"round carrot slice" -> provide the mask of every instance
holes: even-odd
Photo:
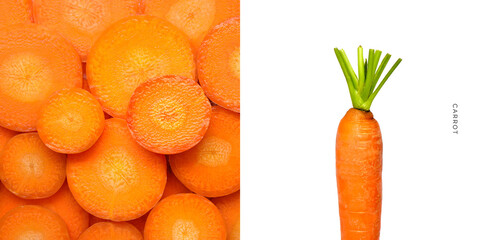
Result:
[[[132,225],[128,223],[124,222],[100,222],[93,225],[86,230],[79,238],[79,240],[124,240],[122,239],[129,240],[143,240],[141,232]]]
[[[85,0],[81,1],[75,0],[43,0],[39,1],[33,1],[34,17],[35,23],[54,29],[71,42],[81,56],[82,61],[86,61],[89,50],[95,41],[105,29],[115,22],[126,17],[136,15],[139,10],[140,0]]]
[[[28,23],[32,22],[32,0],[2,0],[0,3],[0,27],[20,23]]]
[[[140,217],[129,221],[127,222],[132,225],[136,228],[142,233],[143,233],[146,220],[148,216],[149,212],[147,212],[147,213]],[[102,219],[97,217],[93,215],[90,215],[90,220],[89,222],[90,226],[100,222],[113,222],[110,220]]]
[[[69,234],[65,223],[57,214],[52,211],[42,207],[33,205],[25,205],[13,209],[5,214],[0,220],[0,240],[25,239],[42,239],[69,240]]]
[[[67,155],[67,178],[70,189],[77,202],[89,213],[100,218],[116,221],[126,221],[138,218],[154,207],[161,197],[166,183],[166,162],[165,157],[148,151],[137,144],[130,134],[124,119],[111,118],[105,121],[105,129],[98,141],[88,150],[79,154]]]
[[[51,210],[58,214],[65,222],[70,236],[70,240],[76,240],[83,231],[89,227],[89,214],[80,207],[71,194],[66,181],[61,188],[55,194],[48,198],[42,199],[25,199],[17,197],[0,184],[0,218],[7,212],[19,206],[28,205],[38,205]]]
[[[198,49],[201,42],[210,28],[230,18],[240,16],[240,0],[156,0],[145,0],[145,14],[159,17],[170,22],[184,32],[190,39],[194,49]]]
[[[11,130],[26,132],[35,130],[40,108],[53,93],[63,88],[82,87],[82,75],[80,58],[73,47],[63,38],[59,34],[34,24],[21,24],[2,28],[0,32],[0,125]]]
[[[70,89],[64,89],[59,91],[52,96],[41,110],[39,120],[37,124],[37,130],[40,137],[47,147],[57,152],[69,154],[79,153],[84,151],[91,147],[97,140],[103,131],[105,118],[101,106],[95,98],[88,92],[80,88],[74,88]]]
[[[208,239],[212,240],[219,239],[226,240],[226,230],[225,223],[220,212],[214,204],[204,197],[190,193],[172,195],[164,199],[152,210],[147,219],[144,232],[145,240],[189,239]]]
[[[127,118],[128,126],[133,136],[140,145],[153,152],[164,154],[173,154],[185,151],[196,145],[202,138],[208,127],[211,111],[211,106],[201,87],[193,80],[181,76],[168,75],[148,81],[140,85],[135,91],[131,99],[128,110]]]
[[[217,207],[221,213],[224,218],[226,224],[227,230],[227,240],[240,240],[240,191],[223,197],[216,198],[210,199]]]
[[[92,94],[97,97],[106,112],[113,117],[126,118],[127,109],[130,98],[137,86],[149,79],[171,74],[184,76],[195,79],[195,65],[192,51],[187,37],[175,27],[166,21],[150,16],[137,16],[123,19],[111,26],[101,35],[92,48],[87,61],[87,78]]]
[[[236,112],[240,112],[240,19],[237,17],[228,20],[214,27],[207,35],[201,45],[198,54],[197,62],[198,68],[198,77],[201,85],[210,100],[223,107]]]
[[[56,153],[45,146],[39,137],[37,133],[23,133],[15,136],[8,141],[3,150],[0,156],[1,161],[0,165],[1,181],[11,192],[20,197],[28,199],[37,199],[49,197],[58,191],[62,185],[65,179],[65,173],[66,163],[64,154]]]
[[[172,170],[177,178],[188,188],[194,192],[203,196],[210,197],[218,197],[227,195],[238,191],[240,187],[240,114],[226,110],[218,106],[212,107],[212,116],[209,127],[202,141],[192,149],[182,153],[170,156],[169,161]]]

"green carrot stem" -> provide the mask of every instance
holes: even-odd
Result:
[[[340,51],[341,55],[346,67],[352,81],[354,88],[357,89],[358,87],[358,79],[349,61],[347,56],[343,49],[341,50]]]
[[[360,45],[357,51],[358,55],[358,68],[359,78],[355,73],[344,50],[334,49],[337,59],[341,67],[343,73],[346,79],[353,107],[365,111],[369,111],[372,103],[376,96],[390,76],[400,63],[403,60],[399,58],[382,80],[380,84],[376,86],[378,81],[387,65],[391,56],[390,54],[386,54],[377,70],[377,67],[381,57],[382,51],[370,49],[368,58],[364,63],[363,49]]]
[[[359,78],[358,91],[361,92],[363,88],[365,81],[365,68],[363,56],[363,50],[362,46],[359,46],[357,51],[358,53],[358,66]]]
[[[377,70],[375,74],[374,80],[369,95],[371,95],[373,91],[385,68],[388,63],[391,56],[391,55],[387,53],[384,57],[380,65],[380,66]]]

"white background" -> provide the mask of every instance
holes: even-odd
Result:
[[[434,240],[480,239],[480,97],[479,93],[480,81],[480,15],[476,1],[318,1],[242,0],[241,60],[242,68],[242,200],[242,239],[340,239],[335,172],[335,140],[338,123],[351,106],[347,85],[334,53],[333,47],[344,48],[356,70],[356,49],[361,43],[367,56],[369,47],[393,54],[387,70],[399,56],[403,61],[377,96],[371,109],[381,127],[384,143],[383,206],[381,240]],[[459,104],[459,135],[452,134],[452,103]]]

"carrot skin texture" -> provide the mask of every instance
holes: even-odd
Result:
[[[337,133],[336,146],[336,165],[337,183],[342,240],[378,240],[380,235],[382,192],[382,150],[383,152],[382,139],[379,124],[373,117],[373,113],[351,108],[340,122]]]

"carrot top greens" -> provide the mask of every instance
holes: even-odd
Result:
[[[399,58],[384,77],[378,86],[376,86],[391,56],[388,52],[384,57],[379,66],[378,65],[382,52],[383,51],[371,49],[369,50],[368,59],[364,59],[362,46],[358,46],[358,78],[352,67],[344,50],[336,48],[334,50],[343,72],[347,81],[348,86],[352,102],[354,108],[365,111],[369,111],[372,103],[377,94],[390,76],[403,59]]]

